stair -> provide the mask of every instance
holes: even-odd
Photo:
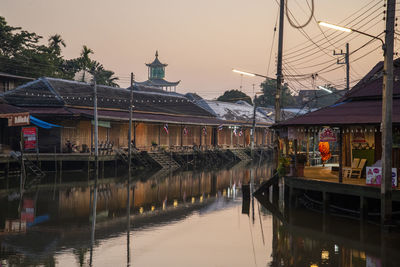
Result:
[[[128,154],[124,151],[121,149],[115,149],[115,151],[117,155],[120,159],[126,163],[128,163]]]
[[[133,149],[132,152],[132,158],[137,160],[138,161],[144,166],[147,168],[151,167],[149,163],[137,149]],[[120,159],[126,163],[128,163],[129,158],[128,157],[128,153],[125,151],[121,149],[116,149],[115,151],[117,155]]]
[[[144,166],[147,168],[150,168],[151,167],[147,160],[146,160],[140,152],[136,151],[135,152],[132,156],[136,159]]]
[[[37,177],[44,177],[45,175],[45,173],[35,164],[27,158],[24,155],[22,159],[23,160],[25,168],[26,168],[33,174]],[[10,154],[10,156],[20,162],[21,158],[21,153],[19,152],[11,151]]]
[[[171,169],[176,169],[180,167],[180,166],[171,156],[166,154],[163,152],[149,152],[148,155],[154,160],[163,168],[168,169],[173,168]]]
[[[248,161],[252,160],[251,157],[246,154],[244,150],[240,149],[231,149],[231,152],[238,158],[242,161]]]

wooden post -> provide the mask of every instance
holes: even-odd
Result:
[[[63,182],[62,181],[62,167],[63,169],[62,164],[62,160],[60,160],[59,163],[60,168],[59,183]]]
[[[297,165],[297,155],[298,145],[298,141],[296,138],[294,141],[294,167],[296,174],[295,173],[296,178],[298,176]]]
[[[307,131],[306,146],[306,158],[307,160],[306,165],[309,166],[310,166],[309,154],[310,144],[310,133],[308,128]]]
[[[9,187],[9,173],[10,163],[11,162],[7,161],[5,171],[6,187],[7,190]]]
[[[323,196],[323,211],[324,215],[325,213],[329,213],[330,196],[330,194],[328,192],[324,191],[322,192]]]
[[[183,125],[181,125],[180,136],[180,146],[183,147]]]
[[[368,201],[366,197],[362,196],[360,196],[360,220],[365,220],[367,218],[368,212]]]
[[[160,148],[161,144],[161,124],[159,124],[158,131],[158,145]]]
[[[338,172],[339,178],[339,183],[342,183],[343,181],[343,143],[342,128],[339,128],[339,138],[338,142],[339,148],[339,174]]]
[[[393,85],[393,62],[394,40],[394,33],[396,2],[395,0],[388,0],[387,2],[385,39],[384,50],[383,84],[382,95],[382,171],[381,194],[381,226],[390,225],[392,222],[392,147],[393,143],[392,132]]]
[[[88,158],[87,165],[87,176],[89,182],[90,179],[90,158]]]
[[[231,129],[230,134],[230,146],[232,149],[233,145],[233,132]]]

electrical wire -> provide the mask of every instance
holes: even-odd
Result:
[[[290,25],[294,28],[299,29],[306,27],[311,21],[314,15],[314,0],[311,0],[311,13],[309,17],[306,21],[306,22],[301,25],[296,25],[292,20],[289,15],[288,8],[288,4],[289,0],[286,0],[285,10],[286,14],[286,16]],[[297,23],[297,20],[293,17],[293,18]],[[309,3],[306,0],[307,4]],[[290,13],[292,16],[293,16],[292,14]]]

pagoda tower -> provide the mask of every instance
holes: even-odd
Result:
[[[164,79],[165,75],[165,67],[169,65],[168,64],[164,64],[159,61],[158,56],[158,51],[156,51],[155,58],[153,62],[145,65],[148,67],[148,80],[143,82],[137,82],[138,85],[150,86],[159,88],[163,90],[176,92],[176,86],[181,82],[179,81],[175,82],[171,82],[167,81]]]

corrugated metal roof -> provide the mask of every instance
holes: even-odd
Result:
[[[41,78],[26,84],[4,94],[5,99],[11,103],[19,106],[32,107],[61,107],[65,106],[80,107],[93,107],[93,86],[85,83],[52,78]],[[188,99],[181,95],[158,92],[133,91],[133,104],[138,111],[179,115],[209,117],[215,117]],[[129,110],[130,90],[100,85],[97,87],[98,95],[98,107],[103,108],[121,110]]]
[[[334,105],[314,111],[298,117],[279,122],[276,126],[305,125],[333,125],[356,124],[380,124],[382,119],[382,94],[383,72],[383,62],[378,62],[362,80],[358,83],[342,98]],[[393,113],[392,119],[393,123],[400,123],[400,59],[395,59],[394,64]]]
[[[365,100],[363,101],[357,101],[343,102],[339,104],[312,112],[299,117],[286,120],[276,125],[280,126],[303,125],[329,125],[362,124],[380,124],[382,117],[382,100]],[[400,123],[400,99],[394,99],[393,102],[393,118],[392,116],[393,123]]]
[[[252,123],[253,117],[253,106],[249,105],[225,102],[210,100],[206,100],[202,99],[197,101],[196,103],[201,106],[205,109],[215,114],[219,119],[227,121],[232,121],[248,123]],[[256,123],[271,124],[275,121],[257,110],[256,113]]]

